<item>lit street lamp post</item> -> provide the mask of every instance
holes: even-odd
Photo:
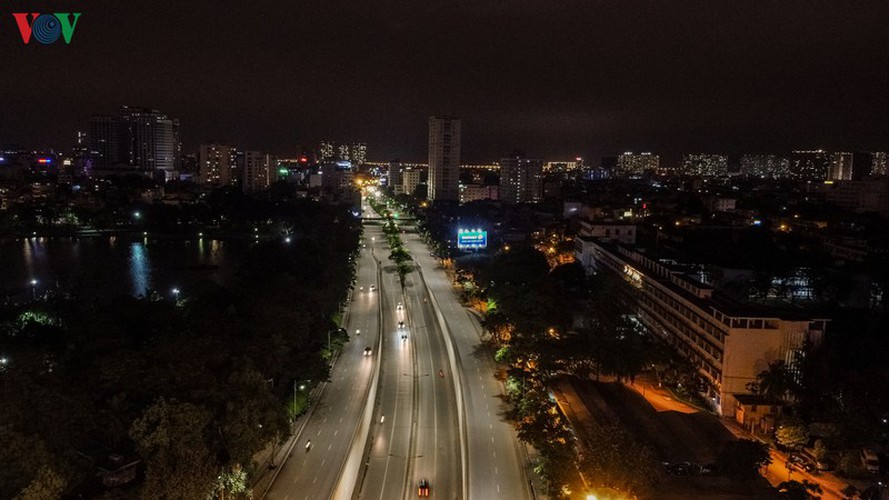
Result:
[[[38,300],[36,298],[36,287],[38,283],[38,280],[34,279],[33,278],[30,282],[32,290],[32,300],[34,301]]]
[[[174,287],[172,290],[172,292],[174,296],[175,303],[179,304],[178,303],[180,293],[180,289]]]

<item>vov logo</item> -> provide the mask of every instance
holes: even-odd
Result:
[[[65,44],[70,44],[76,26],[81,13],[56,13],[52,14],[30,13],[31,21],[28,20],[29,13],[13,13],[24,44],[29,44],[31,38],[42,44],[46,45],[54,43],[63,37]]]

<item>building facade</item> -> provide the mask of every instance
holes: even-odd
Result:
[[[232,185],[237,183],[237,152],[235,147],[221,144],[201,144],[199,151],[199,158],[200,180],[202,184],[218,187]]]
[[[93,116],[90,121],[90,148],[94,156],[94,165],[98,170],[131,168],[135,170],[153,171],[168,180],[174,176],[180,154],[179,131],[179,122],[156,110],[123,106],[115,117],[105,116]]]
[[[413,196],[421,181],[421,171],[411,167],[406,167],[401,171],[402,181],[402,189],[405,194]]]
[[[245,151],[242,157],[240,168],[242,176],[242,188],[244,192],[250,194],[262,191],[266,191],[274,181],[277,175],[277,162],[276,158],[269,154],[258,151]]]
[[[709,177],[728,176],[728,157],[724,155],[712,154],[687,154],[683,156],[680,168],[681,175]]]
[[[746,176],[764,178],[784,178],[789,176],[790,172],[790,162],[788,158],[776,155],[766,154],[747,154],[740,157],[740,174]]]
[[[832,154],[823,150],[815,150],[811,151],[793,151],[790,160],[790,171],[791,177],[801,180],[808,181],[822,181],[828,178],[833,160]]]
[[[699,282],[676,266],[666,262],[655,260],[631,247],[589,237],[577,237],[575,241],[576,256],[589,273],[606,272],[616,277],[634,292],[637,318],[649,332],[672,346],[698,368],[699,379],[702,383],[698,388],[721,414],[733,415],[737,403],[736,394],[751,394],[747,384],[757,381],[757,375],[768,368],[770,362],[784,360],[796,376],[806,345],[821,343],[828,320],[806,317],[795,311],[784,312],[734,303],[712,288]]]
[[[639,153],[625,152],[617,157],[616,171],[618,176],[627,177],[637,177],[641,176],[648,171],[650,172],[657,171],[660,165],[659,156],[648,152]]]
[[[428,197],[432,202],[459,202],[459,172],[461,145],[461,120],[454,117],[434,116],[429,118],[429,141],[428,162],[429,166]]]
[[[404,192],[402,180],[402,166],[400,162],[396,160],[397,161],[390,161],[388,165],[388,184],[395,194],[403,194]]]
[[[543,177],[543,161],[538,159],[531,159],[525,158],[520,155],[514,155],[500,160],[500,200],[507,204],[538,203],[542,199]]]

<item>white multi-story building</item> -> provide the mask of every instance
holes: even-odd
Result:
[[[827,320],[809,317],[795,310],[781,311],[736,303],[712,288],[699,282],[678,266],[653,259],[631,247],[587,236],[578,236],[575,240],[576,257],[589,272],[606,272],[618,277],[628,287],[634,290],[637,318],[649,332],[664,340],[696,366],[707,396],[723,415],[733,415],[736,394],[750,394],[747,384],[757,381],[757,375],[768,368],[770,363],[783,359],[788,365],[792,373],[798,375],[798,364],[803,355],[805,346],[822,342]]]
[[[428,198],[434,202],[438,201],[453,202],[459,201],[459,172],[461,145],[461,122],[458,118],[433,116],[429,118],[429,159]]]
[[[420,182],[421,178],[421,171],[415,168],[407,167],[401,171],[402,181],[402,187],[404,194],[413,196]]]

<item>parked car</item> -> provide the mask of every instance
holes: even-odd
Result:
[[[804,455],[800,453],[794,452],[788,455],[788,463],[792,466],[810,473],[815,471],[816,467],[814,463]]]
[[[704,465],[700,466],[700,475],[705,476],[714,476],[718,475],[718,470],[716,464],[712,463],[709,463]]]
[[[860,455],[861,459],[862,466],[867,472],[875,474],[879,474],[880,470],[880,463],[877,454],[873,451],[867,448],[863,448]]]

